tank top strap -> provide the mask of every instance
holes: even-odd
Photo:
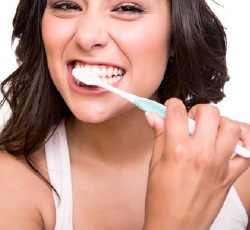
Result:
[[[51,137],[45,145],[45,153],[50,181],[53,187],[54,187],[58,194],[53,190],[53,195],[56,212],[56,223],[55,230],[73,230],[73,210],[72,191],[71,168],[70,163],[69,150],[66,136],[65,123],[64,119],[59,125]]]

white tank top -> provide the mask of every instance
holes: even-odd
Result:
[[[46,159],[48,168],[48,171],[51,183],[54,187],[60,196],[60,201],[54,191],[53,192],[54,201],[56,210],[56,223],[55,230],[73,230],[73,213],[72,188],[71,173],[69,151],[66,137],[66,133],[65,129],[64,122],[62,122],[57,129],[45,146]],[[248,217],[245,209],[234,187],[232,187],[229,192],[224,204],[217,218],[209,230],[245,230],[247,226],[248,222]]]

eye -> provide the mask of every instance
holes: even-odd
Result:
[[[51,4],[51,8],[56,11],[64,11],[66,12],[71,11],[81,11],[81,9],[76,3],[70,2],[59,2]]]
[[[122,4],[121,4],[116,7],[111,11],[113,12],[117,12],[123,14],[140,14],[144,12],[144,11],[141,6],[138,5],[133,3],[124,3]]]

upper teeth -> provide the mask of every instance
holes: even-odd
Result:
[[[90,65],[77,62],[75,65],[75,67],[82,68],[84,68],[88,70],[89,71],[93,72],[98,76],[102,78],[109,78],[114,77],[121,76],[125,73],[124,72],[121,68],[113,67],[110,66],[110,67],[94,65]]]

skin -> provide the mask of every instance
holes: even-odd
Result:
[[[193,107],[188,115],[186,114],[182,104],[173,100],[169,100],[166,104],[168,108],[168,118],[165,122],[155,115],[149,119],[155,130],[155,147],[150,164],[149,182],[146,205],[146,215],[148,208],[151,212],[145,229],[181,229],[184,225],[186,229],[209,229],[221,207],[228,190],[236,179],[235,186],[237,190],[249,217],[249,175],[250,177],[249,169],[244,172],[249,166],[249,159],[244,159],[240,157],[232,158],[232,152],[236,143],[234,137],[239,137],[242,141],[244,146],[248,148],[250,140],[249,131],[250,126],[219,116],[219,111],[215,107],[204,105],[198,105]],[[187,116],[195,118],[196,122],[196,129],[193,136],[187,135],[187,129],[186,124],[181,122],[186,121]],[[163,221],[166,214],[169,214],[169,218],[176,221]],[[160,186],[156,185],[160,179],[164,182]],[[208,147],[215,144],[216,151]],[[161,194],[159,200],[155,199],[156,194]],[[203,197],[209,190],[211,196]],[[237,180],[238,176],[243,172],[245,173]],[[181,220],[186,219],[185,226]],[[211,134],[208,138],[204,137],[209,133]],[[175,202],[169,200],[169,195]],[[183,200],[183,194],[186,194]],[[165,200],[163,197],[166,193]],[[162,202],[163,198],[166,202]],[[195,212],[198,210],[202,212]]]
[[[137,95],[147,97],[155,97],[153,94],[157,89],[162,79],[170,52],[169,42],[170,38],[170,14],[167,2],[162,0],[155,1],[151,0],[145,1],[138,1],[137,6],[141,4],[145,12],[141,13],[120,13],[116,10],[117,6],[122,6],[119,1],[103,1],[76,1],[76,10],[64,12],[61,10],[54,10],[47,8],[44,15],[42,25],[42,33],[47,54],[49,68],[53,81],[71,110],[78,119],[93,123],[101,122],[122,114],[132,108],[128,102],[112,94],[102,94],[96,97],[85,95],[80,95],[69,87],[72,61],[78,60],[84,63],[108,66],[115,66],[123,68],[126,72],[125,76],[119,84],[119,88]],[[150,41],[144,38],[150,36]],[[53,3],[53,1],[48,1],[48,4]],[[56,27],[58,32],[54,33]],[[110,105],[107,107],[107,100]],[[88,113],[85,108],[89,108]]]
[[[246,171],[237,181],[235,185],[249,215],[250,212],[249,185],[250,174],[247,169],[250,161],[239,157],[231,159],[231,155],[236,144],[240,139],[245,147],[250,149],[250,129],[248,125],[239,123],[220,116],[218,109],[210,105],[196,105],[187,114],[183,104],[177,99],[167,100],[168,114],[166,121],[155,114],[145,114],[121,98],[108,92],[90,89],[80,93],[71,77],[72,62],[77,61],[104,66],[117,66],[125,70],[126,74],[116,87],[141,96],[157,100],[156,90],[162,79],[169,56],[173,54],[169,42],[171,30],[169,4],[164,0],[137,0],[132,4],[141,4],[145,12],[141,13],[115,12],[121,1],[91,0],[74,0],[75,8],[70,11],[51,9],[51,4],[58,1],[48,0],[48,6],[45,11],[42,23],[42,33],[46,51],[49,69],[54,83],[74,115],[66,121],[66,129],[71,161],[73,190],[74,214],[74,229],[110,229],[134,230],[143,229],[182,229],[208,229],[219,211],[229,188],[241,174]],[[51,190],[29,167],[22,159],[16,159],[5,153],[0,153],[0,180],[3,185],[0,189],[0,229],[53,229],[55,225],[55,210]],[[42,147],[33,156],[33,161],[48,180],[44,151]],[[188,115],[197,121],[196,131],[192,137],[188,135],[187,124]],[[247,129],[243,131],[239,126],[243,126]]]

